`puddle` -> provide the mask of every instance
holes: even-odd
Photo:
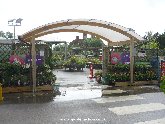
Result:
[[[101,97],[102,93],[101,89],[83,89],[83,87],[71,87],[67,88],[61,87],[60,89],[61,95],[57,95],[54,99],[55,103],[56,101],[60,102],[64,101],[79,100],[88,99]]]

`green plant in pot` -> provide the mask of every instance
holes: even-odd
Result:
[[[114,85],[115,83],[115,76],[116,78],[115,74],[108,73],[105,77],[106,78],[104,78],[106,83],[109,85]]]
[[[160,89],[165,93],[165,76],[162,76],[161,79]]]

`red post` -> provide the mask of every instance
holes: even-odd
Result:
[[[93,77],[93,66],[94,65],[90,64],[90,73],[89,78],[92,79]]]

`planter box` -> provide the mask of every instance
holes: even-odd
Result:
[[[115,86],[122,86],[120,87],[125,86],[127,86],[131,83],[127,82],[115,82]]]
[[[154,85],[158,84],[158,81],[156,80],[153,80],[149,81],[135,81],[132,85],[131,83],[127,81],[128,82],[115,82],[115,86],[130,86],[128,85],[137,86],[148,85],[152,85],[150,84]]]
[[[51,85],[42,85],[44,86],[39,86],[37,87],[37,91],[53,91],[53,86]]]
[[[15,93],[28,92],[32,92],[33,91],[31,86],[26,86],[22,87],[8,87],[2,88],[2,92],[5,93]],[[42,86],[37,86],[36,89],[38,91],[53,91],[53,86],[49,85],[44,85]]]
[[[158,84],[158,81],[156,80],[152,80],[150,81],[135,81],[134,85],[133,83],[134,86],[145,85]]]

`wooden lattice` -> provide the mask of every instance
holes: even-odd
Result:
[[[12,52],[12,45],[10,44],[0,44],[0,62],[3,63],[7,61],[8,61],[8,59],[10,56]]]

